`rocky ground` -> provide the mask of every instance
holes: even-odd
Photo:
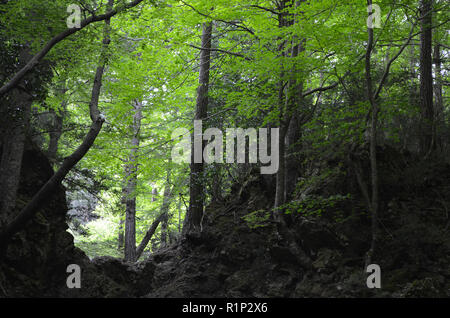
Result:
[[[39,213],[24,231],[17,235],[10,246],[5,260],[0,263],[0,296],[7,297],[418,297],[450,297],[450,243],[448,210],[450,206],[450,167],[445,165],[429,167],[413,165],[413,158],[392,161],[387,150],[381,168],[383,176],[381,218],[383,224],[381,241],[377,259],[382,271],[382,289],[368,289],[366,285],[367,275],[364,270],[364,256],[370,241],[370,220],[362,212],[365,203],[360,196],[352,174],[344,169],[344,176],[313,188],[310,193],[353,193],[352,198],[334,206],[320,216],[294,214],[288,229],[270,220],[261,220],[256,228],[242,218],[251,212],[266,209],[272,204],[273,188],[267,181],[256,175],[245,184],[235,187],[232,194],[222,202],[213,202],[207,207],[201,234],[184,237],[175,244],[156,252],[143,262],[131,265],[110,257],[100,257],[90,261],[82,251],[74,247],[73,238],[67,231],[66,215],[68,211],[64,189],[60,187],[44,210]],[[30,148],[25,152],[19,204],[24,204],[52,173],[48,160],[38,150]],[[82,289],[70,289],[66,288],[67,264],[79,264],[82,270]]]

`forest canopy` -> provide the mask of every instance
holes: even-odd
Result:
[[[449,2],[442,0],[320,0],[316,1],[296,0],[150,0],[0,0],[0,133],[1,139],[0,187],[3,193],[0,203],[0,238],[2,247],[46,204],[55,188],[62,184],[66,187],[69,206],[69,225],[76,244],[90,256],[111,255],[133,262],[155,249],[166,246],[181,237],[201,231],[205,207],[214,202],[223,202],[237,184],[242,184],[269,163],[265,160],[251,160],[251,153],[261,149],[261,132],[266,132],[266,155],[278,160],[276,171],[265,179],[273,188],[273,204],[246,216],[249,225],[257,228],[271,218],[289,228],[294,213],[316,213],[350,198],[348,193],[318,197],[299,194],[312,183],[334,178],[345,160],[366,153],[365,162],[351,160],[372,226],[372,237],[367,257],[369,262],[377,247],[380,226],[377,217],[384,208],[380,202],[379,147],[387,147],[417,155],[424,160],[447,161],[449,152]],[[258,140],[252,149],[251,135],[243,136],[243,157],[237,158],[240,149],[210,147],[222,160],[206,163],[202,160],[174,161],[173,149],[183,141],[183,134],[174,135],[174,131],[183,131],[185,136],[194,132],[194,120],[203,122],[200,132],[215,129],[208,142],[226,143],[226,129],[240,128],[250,134],[253,128]],[[46,153],[56,173],[29,202],[17,202],[22,155],[30,144]],[[193,136],[182,145],[194,157],[196,144],[202,155],[207,143]]]

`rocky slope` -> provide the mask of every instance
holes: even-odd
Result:
[[[448,210],[450,206],[450,167],[443,165],[430,167],[418,166],[412,158],[401,157],[386,150],[381,157],[382,205],[380,216],[383,224],[381,241],[377,261],[382,270],[382,289],[367,289],[364,268],[364,256],[370,240],[370,221],[364,212],[364,205],[351,170],[343,167],[339,178],[333,178],[309,188],[308,195],[316,193],[337,194],[352,193],[351,199],[325,207],[320,216],[293,214],[289,228],[282,227],[269,219],[264,218],[253,224],[244,219],[252,212],[265,210],[272,205],[273,191],[271,184],[256,174],[244,184],[233,187],[233,193],[222,202],[213,202],[207,207],[201,234],[186,236],[173,245],[158,251],[145,261],[137,264],[127,264],[120,260],[109,257],[101,257],[90,261],[81,250],[74,247],[73,238],[66,230],[67,206],[63,187],[58,189],[43,211],[38,214],[24,231],[16,235],[8,250],[6,259],[0,262],[0,296],[7,297],[264,297],[450,297],[450,243]],[[19,205],[27,201],[51,175],[52,170],[45,156],[37,150],[31,148],[25,151]],[[69,264],[78,264],[82,269],[82,289],[68,289],[66,285],[66,269]]]

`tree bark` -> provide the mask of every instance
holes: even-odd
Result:
[[[152,202],[155,202],[157,199],[158,195],[158,191],[156,187],[155,186],[152,190]]]
[[[118,243],[118,250],[119,250],[123,249],[124,245],[124,221],[122,217],[121,216],[119,223]]]
[[[442,139],[439,134],[439,130],[444,126],[444,111],[443,94],[442,73],[442,69],[440,48],[440,44],[436,43],[434,46],[433,58],[435,66],[435,79],[434,86],[435,108],[435,121],[436,126],[434,131],[435,135],[436,145],[439,149],[439,151],[442,151],[443,145]]]
[[[285,41],[280,38],[281,42],[278,48],[281,59],[281,63],[280,79],[278,85],[278,101],[279,117],[280,131],[278,144],[279,146],[279,167],[276,176],[276,189],[274,207],[274,219],[281,222],[283,212],[279,209],[285,202],[285,177],[286,173],[285,166],[285,139],[289,123],[287,122],[289,118],[286,99],[286,88],[285,86],[289,86],[289,82],[285,83],[285,69],[283,60],[286,55],[286,48]],[[287,26],[286,12],[278,14],[278,27],[283,28]],[[281,12],[286,9],[286,1],[283,0],[278,3],[277,11]]]
[[[164,191],[162,208],[161,209],[161,214],[163,214],[161,229],[161,247],[165,247],[167,244],[168,231],[169,209],[170,204],[171,200],[171,190],[170,183],[167,183]]]
[[[169,213],[169,210],[172,198],[172,194],[174,187],[170,187],[170,171],[168,171],[167,181],[164,192],[163,201],[161,207],[160,214],[156,220],[152,224],[141,242],[138,247],[136,252],[136,256],[135,260],[137,261],[141,256],[143,251],[154,234],[159,224],[162,223],[161,230],[161,247],[166,246],[167,240],[167,229]]]
[[[134,111],[132,128],[133,136],[131,141],[132,149],[127,163],[125,167],[126,185],[126,207],[125,230],[125,247],[124,256],[126,261],[133,262],[136,258],[136,191],[137,183],[138,161],[138,154],[140,142],[140,134],[142,115],[142,102],[136,101],[134,103]]]
[[[295,67],[290,70],[286,71],[282,64],[279,87],[279,95],[278,95],[280,115],[279,163],[279,169],[276,178],[276,190],[274,207],[276,220],[281,220],[281,214],[287,218],[279,208],[281,207],[292,194],[295,187],[298,175],[298,161],[295,153],[298,149],[297,145],[301,125],[299,117],[299,109],[303,96],[303,84],[296,79],[297,71]],[[304,50],[303,41],[294,36],[288,48],[284,42],[279,48],[281,58],[288,56],[295,59],[301,51]],[[283,13],[278,15],[279,28],[287,27],[296,24],[297,16],[287,13]],[[286,1],[281,1],[277,10],[281,12],[294,4]],[[298,6],[305,1],[295,1],[295,7]],[[286,83],[284,78],[287,73],[288,78]]]
[[[195,163],[194,158],[195,151],[194,144],[196,143],[192,142],[190,182],[190,200],[189,209],[186,216],[185,225],[183,230],[186,234],[192,232],[197,232],[201,230],[201,220],[203,215],[204,201],[204,191],[203,172],[204,168],[203,163]],[[200,58],[199,85],[197,93],[195,120],[203,120],[207,117],[209,83],[210,75],[210,68],[211,52],[210,54],[212,35],[212,22],[203,23],[202,40],[202,48]],[[202,154],[203,152],[203,141],[202,143]]]
[[[288,128],[285,142],[286,144],[286,159],[285,194],[286,200],[289,200],[292,196],[295,189],[300,169],[300,161],[298,152],[301,150],[299,143],[301,136],[301,130],[302,124],[300,116],[303,99],[303,82],[299,82],[295,77],[297,73],[297,69],[294,67],[291,72],[292,79],[290,85],[292,88],[290,100],[292,113]],[[292,58],[297,57],[304,49],[305,38],[300,43],[294,43],[299,40],[295,39],[293,40]]]
[[[181,221],[181,208],[182,200],[180,195],[180,199],[179,197],[177,208],[178,212],[178,233],[181,233],[182,229],[181,228],[182,219]]]
[[[141,242],[138,247],[136,251],[136,258],[134,259],[138,260],[141,256],[148,243],[156,231],[157,228],[164,216],[161,214],[152,224]]]
[[[371,194],[371,204],[369,208],[371,211],[371,224],[372,238],[369,252],[367,253],[366,263],[370,264],[377,244],[378,226],[378,206],[379,202],[378,195],[378,177],[377,154],[376,152],[377,148],[377,136],[378,114],[379,110],[374,96],[372,76],[371,73],[371,55],[373,50],[374,36],[373,28],[368,28],[368,41],[365,59],[365,68],[367,92],[368,99],[371,107],[371,112],[370,135],[369,139],[370,145],[370,156],[371,178],[372,193]],[[372,6],[372,1],[368,0],[367,4]]]
[[[421,152],[425,155],[430,152],[434,151],[435,146],[433,141],[434,131],[434,120],[433,97],[432,61],[432,0],[421,0],[420,3],[421,23],[420,21],[421,28],[420,43],[421,43],[420,52],[420,95],[421,117]]]

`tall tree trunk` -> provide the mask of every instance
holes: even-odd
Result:
[[[278,85],[278,105],[279,113],[280,131],[278,144],[279,148],[279,167],[276,176],[276,186],[274,208],[274,219],[277,221],[282,221],[282,217],[283,213],[280,208],[285,202],[285,188],[286,184],[285,179],[286,175],[285,162],[285,140],[289,124],[288,121],[290,117],[288,113],[285,91],[289,91],[289,87],[286,90],[286,86],[290,83],[285,81],[285,68],[283,59],[284,59],[287,53],[285,52],[286,48],[286,40],[279,38],[281,42],[278,48],[279,54],[281,58],[281,66],[280,79]],[[287,26],[286,13],[282,11],[286,9],[286,1],[282,0],[278,4],[277,10],[284,13],[278,14],[278,27],[283,28]]]
[[[378,207],[379,203],[378,192],[378,177],[377,154],[377,141],[378,109],[377,103],[375,99],[371,71],[371,55],[373,50],[374,36],[373,28],[368,28],[368,41],[365,59],[365,68],[367,92],[368,99],[371,107],[371,111],[370,134],[369,138],[370,146],[370,156],[371,178],[372,193],[371,202],[369,209],[371,212],[371,222],[372,238],[369,252],[367,253],[366,263],[371,263],[377,245],[378,225]],[[372,5],[372,1],[368,0],[367,3],[370,7]],[[372,12],[368,13],[372,15]]]
[[[286,149],[285,143],[285,139],[287,131],[288,126],[287,128],[286,124],[281,124],[280,130],[279,141],[279,167],[278,171],[276,175],[276,188],[274,208],[274,216],[276,221],[281,221],[283,213],[280,209],[286,200],[286,193],[285,189],[286,183],[286,174],[285,147]]]
[[[136,191],[137,183],[138,161],[138,156],[140,141],[140,134],[142,115],[142,102],[138,101],[135,101],[133,106],[134,110],[132,128],[133,136],[131,141],[132,149],[127,163],[125,167],[126,187],[125,191],[126,197],[125,238],[125,246],[124,255],[125,261],[134,262],[136,258]]]
[[[289,107],[292,111],[291,118],[289,124],[285,141],[286,145],[286,158],[285,193],[286,200],[290,199],[295,189],[300,169],[300,161],[298,152],[300,151],[300,147],[299,143],[301,135],[301,128],[302,124],[300,115],[303,99],[302,95],[303,91],[303,82],[299,82],[295,77],[298,71],[294,66],[291,72],[292,77],[290,87],[292,87],[290,101],[293,104]],[[297,57],[304,49],[305,40],[302,40],[301,43],[294,43],[298,41],[295,37],[293,43],[292,58]]]
[[[201,221],[203,214],[204,201],[203,162],[199,163],[195,163],[195,141],[192,145],[190,173],[190,200],[189,209],[186,215],[185,225],[183,230],[186,234],[192,232],[197,232],[201,230]],[[203,23],[202,40],[202,48],[200,58],[199,87],[198,86],[196,106],[195,120],[202,120],[206,118],[208,105],[208,96],[210,73],[211,47],[212,33],[212,22]],[[203,155],[203,141],[201,144],[201,151]]]
[[[435,109],[435,120],[436,126],[434,131],[436,135],[435,137],[436,143],[437,148],[438,146],[441,152],[443,147],[442,139],[439,135],[440,128],[444,127],[444,111],[443,94],[442,73],[442,69],[440,48],[440,44],[436,43],[434,47],[433,57],[435,66],[435,79],[434,86],[435,106],[434,111]]]
[[[282,213],[279,209],[292,194],[295,187],[298,175],[298,162],[296,154],[300,133],[300,126],[299,109],[302,99],[303,84],[296,79],[297,73],[295,66],[290,70],[286,70],[282,66],[278,100],[279,100],[280,118],[279,159],[280,157],[279,168],[276,179],[275,210],[275,217],[279,220]],[[300,41],[297,36],[294,36],[287,49],[284,41],[279,48],[280,54],[283,59],[289,54],[285,51],[288,50],[291,58],[296,58],[300,52],[304,50],[303,41]],[[297,22],[297,17],[289,13],[284,13],[279,15],[279,28],[291,26]],[[277,9],[280,12],[295,4],[286,1],[282,1]],[[290,75],[286,84],[284,81],[284,75]],[[295,6],[297,7],[305,1],[296,1]]]
[[[165,188],[164,194],[163,205],[161,209],[162,210],[161,212],[163,215],[161,229],[161,247],[165,247],[167,244],[168,231],[169,209],[170,204],[171,200],[171,191],[169,183]]]
[[[301,125],[298,116],[298,111],[295,111],[291,119],[288,129],[285,142],[286,144],[286,155],[285,164],[286,168],[285,181],[285,194],[286,200],[291,199],[295,189],[299,175],[300,163],[298,151],[300,150],[299,143],[300,138],[301,134],[300,133]]]
[[[182,229],[181,228],[182,219],[181,221],[181,210],[182,212],[181,208],[182,200],[180,195],[178,202],[177,208],[178,212],[178,233],[181,233]]]
[[[420,3],[421,23],[420,48],[420,95],[421,117],[421,152],[424,154],[434,151],[435,146],[433,141],[434,131],[434,120],[433,97],[432,61],[432,0],[421,0]]]
[[[167,244],[168,232],[169,210],[170,205],[171,201],[172,192],[170,180],[170,173],[171,173],[170,169],[170,164],[171,162],[169,158],[169,167],[167,173],[167,179],[166,184],[163,195],[163,201],[161,209],[161,214],[163,214],[162,222],[161,227],[161,247],[165,247]]]

